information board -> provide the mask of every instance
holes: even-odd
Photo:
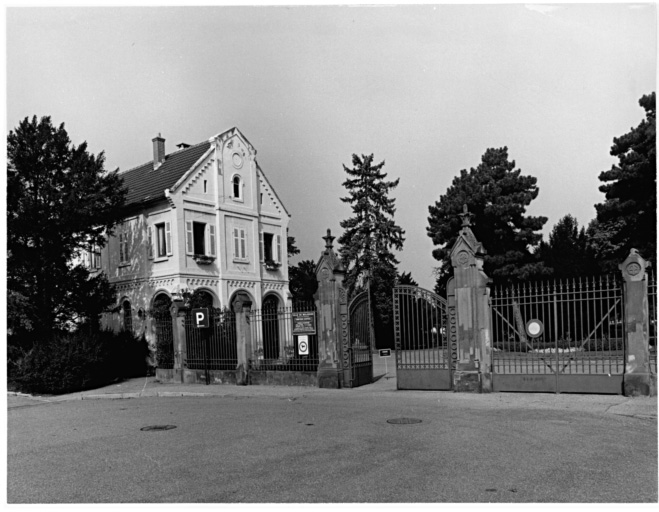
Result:
[[[316,316],[314,310],[309,312],[292,312],[293,331],[293,335],[305,335],[316,334]]]

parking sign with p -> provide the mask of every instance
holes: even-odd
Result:
[[[209,312],[208,308],[199,308],[192,310],[192,314],[194,321],[194,327],[199,328],[209,328]]]

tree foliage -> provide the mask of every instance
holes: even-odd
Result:
[[[572,277],[591,274],[596,266],[589,244],[589,239],[584,228],[579,229],[578,221],[569,214],[558,221],[550,233],[548,242],[542,242],[538,252],[540,258],[551,271],[551,276],[557,278]]]
[[[376,326],[389,326],[392,312],[392,291],[397,275],[398,261],[391,250],[401,250],[404,242],[404,232],[394,221],[395,209],[395,199],[389,197],[389,193],[398,185],[399,179],[392,181],[386,181],[387,174],[382,171],[384,160],[378,164],[373,163],[374,155],[352,155],[352,168],[343,167],[348,176],[343,185],[349,194],[342,201],[351,205],[353,217],[341,221],[340,225],[344,230],[338,241],[341,246],[340,251],[342,262],[346,270],[345,285],[350,296],[365,287],[365,279],[369,279]]]
[[[85,141],[77,147],[71,143],[63,124],[54,127],[49,116],[37,120],[35,115],[31,120],[27,117],[8,135],[7,204],[8,251],[7,268],[8,288],[15,298],[28,303],[31,307],[21,313],[26,316],[13,324],[25,329],[34,329],[48,338],[53,329],[62,328],[79,319],[94,320],[112,297],[112,291],[105,277],[90,278],[87,269],[71,264],[82,251],[105,244],[106,237],[120,218],[126,191],[117,172],[105,173],[104,168],[104,156],[102,152],[95,156],[89,153]]]
[[[316,263],[312,260],[304,260],[295,266],[289,266],[289,289],[293,297],[293,300],[297,302],[314,302],[314,295],[317,291],[318,285],[316,274]]]
[[[418,286],[418,282],[417,282],[412,278],[411,273],[412,272],[404,272],[399,275],[397,280],[397,284],[402,285],[414,286]]]
[[[629,132],[614,139],[610,154],[619,160],[610,170],[600,173],[599,178],[603,183],[598,189],[605,194],[605,202],[596,205],[597,217],[588,230],[597,257],[606,272],[615,271],[618,264],[626,258],[632,248],[638,249],[642,256],[651,260],[656,266],[656,114],[655,91],[639,99],[639,104],[645,111],[645,117],[637,127],[631,128]]]
[[[443,291],[447,280],[453,273],[450,261],[450,252],[458,236],[461,226],[460,214],[465,203],[472,215],[472,231],[488,252],[484,260],[484,271],[496,282],[504,282],[530,279],[547,274],[547,270],[532,251],[542,240],[541,230],[548,218],[525,215],[526,207],[539,195],[535,177],[522,175],[520,169],[515,169],[515,161],[509,161],[507,147],[487,149],[479,165],[469,171],[461,170],[445,193],[429,209],[427,234],[438,247],[433,250],[433,256],[441,263],[437,271],[439,290]]]

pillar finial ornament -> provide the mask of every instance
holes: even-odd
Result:
[[[474,215],[468,211],[468,209],[467,204],[463,204],[463,213],[459,214],[459,215],[462,219],[462,226],[460,227],[466,228],[464,227],[468,227],[472,226],[471,219]]]
[[[325,237],[321,237],[325,240],[326,244],[325,248],[328,251],[333,248],[333,242],[335,238],[335,237],[331,235],[331,231],[328,227],[327,231],[327,235]]]

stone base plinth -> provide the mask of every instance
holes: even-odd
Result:
[[[317,380],[319,388],[339,389],[343,387],[343,375],[339,368],[338,368],[320,363],[317,372]]]
[[[476,371],[455,371],[453,374],[453,390],[456,392],[465,392],[480,393],[482,392],[481,377],[480,373]]]
[[[657,396],[657,376],[649,373],[630,373],[623,376],[623,394],[626,396]]]

